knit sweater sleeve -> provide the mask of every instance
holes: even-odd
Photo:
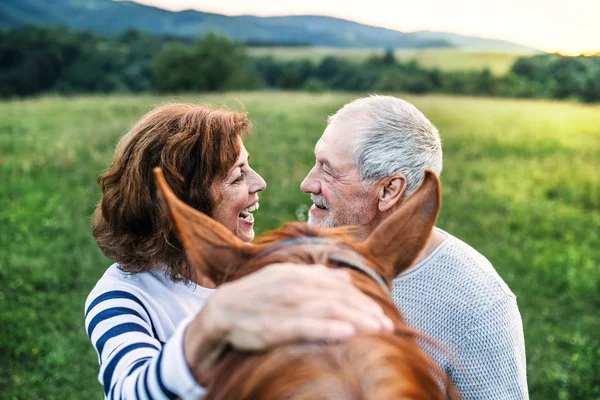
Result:
[[[455,368],[451,372],[451,378],[466,400],[473,399],[488,399],[492,400],[509,399],[529,399],[527,384],[524,340],[522,323],[515,296],[506,296],[491,304],[477,319],[470,327],[459,346]]]
[[[203,395],[204,389],[195,382],[188,368],[183,351],[183,334],[189,320],[182,322],[171,337],[165,342],[160,342],[149,311],[151,306],[143,301],[141,296],[129,287],[112,287],[91,294],[86,303],[85,322],[87,333],[98,355],[100,367],[98,378],[104,389],[105,399],[172,399],[176,398],[189,399],[197,399]]]

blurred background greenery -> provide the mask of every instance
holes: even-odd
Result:
[[[88,293],[110,263],[91,240],[91,214],[101,195],[95,180],[111,160],[117,139],[154,106],[178,101],[227,106],[248,111],[255,132],[246,140],[254,168],[269,182],[256,215],[258,232],[278,227],[283,222],[305,218],[310,200],[298,187],[314,161],[313,148],[329,116],[346,102],[369,93],[390,93],[414,103],[439,128],[444,144],[443,205],[438,225],[474,246],[490,260],[517,296],[524,323],[531,399],[600,399],[600,322],[597,316],[600,300],[600,162],[600,73],[600,55],[571,57],[542,53],[510,44],[458,36],[406,35],[399,37],[393,32],[328,18],[324,26],[334,25],[333,34],[289,40],[294,25],[269,24],[270,40],[259,42],[239,39],[239,31],[257,29],[254,19],[218,19],[235,40],[217,34],[181,29],[202,26],[184,23],[199,16],[185,12],[172,16],[131,3],[94,0],[64,2],[47,9],[39,0],[6,0],[0,17],[0,193],[0,399],[102,398],[96,356],[83,327],[83,304]],[[355,29],[362,45],[347,45],[334,31],[342,26]],[[72,8],[83,3],[95,5],[92,15]],[[302,24],[324,24],[318,17],[302,20]],[[98,23],[107,16],[116,16],[111,25]],[[115,13],[123,6],[140,14]],[[124,28],[128,21],[134,21],[134,29]]]
[[[0,303],[0,398],[102,398],[102,391],[96,380],[97,360],[83,328],[83,306],[86,295],[110,263],[95,246],[90,233],[90,215],[101,194],[94,180],[110,161],[117,140],[140,116],[158,104],[175,101],[221,104],[248,111],[255,130],[246,142],[255,168],[270,185],[261,197],[261,209],[256,215],[259,232],[279,226],[283,222],[304,218],[309,198],[297,187],[314,162],[313,147],[324,128],[326,117],[348,101],[365,93],[319,94],[281,92],[229,93],[220,95],[47,97],[0,103],[0,242]],[[419,96],[396,94],[414,103],[438,126],[444,142],[443,205],[438,225],[466,241],[488,257],[517,296],[524,323],[530,388],[532,399],[568,399],[599,398],[600,343],[598,317],[600,206],[598,166],[600,107],[565,103],[429,95]]]
[[[487,51],[468,51],[455,47],[404,49],[381,49],[281,46],[256,47],[254,43],[243,43],[210,32],[197,39],[164,35],[158,36],[131,29],[117,35],[107,36],[95,33],[71,31],[63,27],[45,27],[26,26],[0,33],[0,97],[25,96],[48,92],[68,95],[82,93],[188,92],[206,91],[280,89],[319,92],[330,90],[345,91],[386,90],[418,94],[441,93],[503,97],[561,99],[571,99],[584,102],[600,102],[600,55],[563,56],[557,54]]]

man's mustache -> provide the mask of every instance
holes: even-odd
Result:
[[[321,208],[331,209],[330,208],[330,206],[323,196],[319,195],[311,194],[311,199],[315,205]]]

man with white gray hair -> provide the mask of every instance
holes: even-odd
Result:
[[[393,281],[393,299],[409,326],[424,333],[443,347],[424,342],[423,347],[449,376],[464,399],[528,399],[524,341],[522,323],[515,296],[485,257],[465,243],[439,228],[434,228],[429,242],[410,268]],[[390,96],[372,96],[351,101],[329,118],[327,127],[315,147],[316,163],[300,186],[303,191],[310,194],[314,203],[309,212],[309,223],[330,227],[353,225],[356,239],[363,240],[413,193],[423,180],[425,168],[431,169],[439,176],[442,170],[442,146],[437,128],[415,107],[406,101]]]

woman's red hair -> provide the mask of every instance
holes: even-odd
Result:
[[[211,215],[214,202],[209,193],[212,183],[223,178],[233,166],[240,153],[240,136],[251,130],[251,124],[244,113],[213,109],[202,106],[186,104],[169,104],[157,108],[147,114],[139,121],[120,140],[109,168],[97,179],[102,192],[102,198],[95,211],[93,223],[93,235],[98,245],[107,256],[120,264],[121,270],[132,273],[141,273],[165,264],[171,279],[176,280],[193,279],[193,272],[185,255],[185,251],[163,206],[157,197],[157,191],[152,168],[161,167],[166,180],[176,195],[198,211]]]

